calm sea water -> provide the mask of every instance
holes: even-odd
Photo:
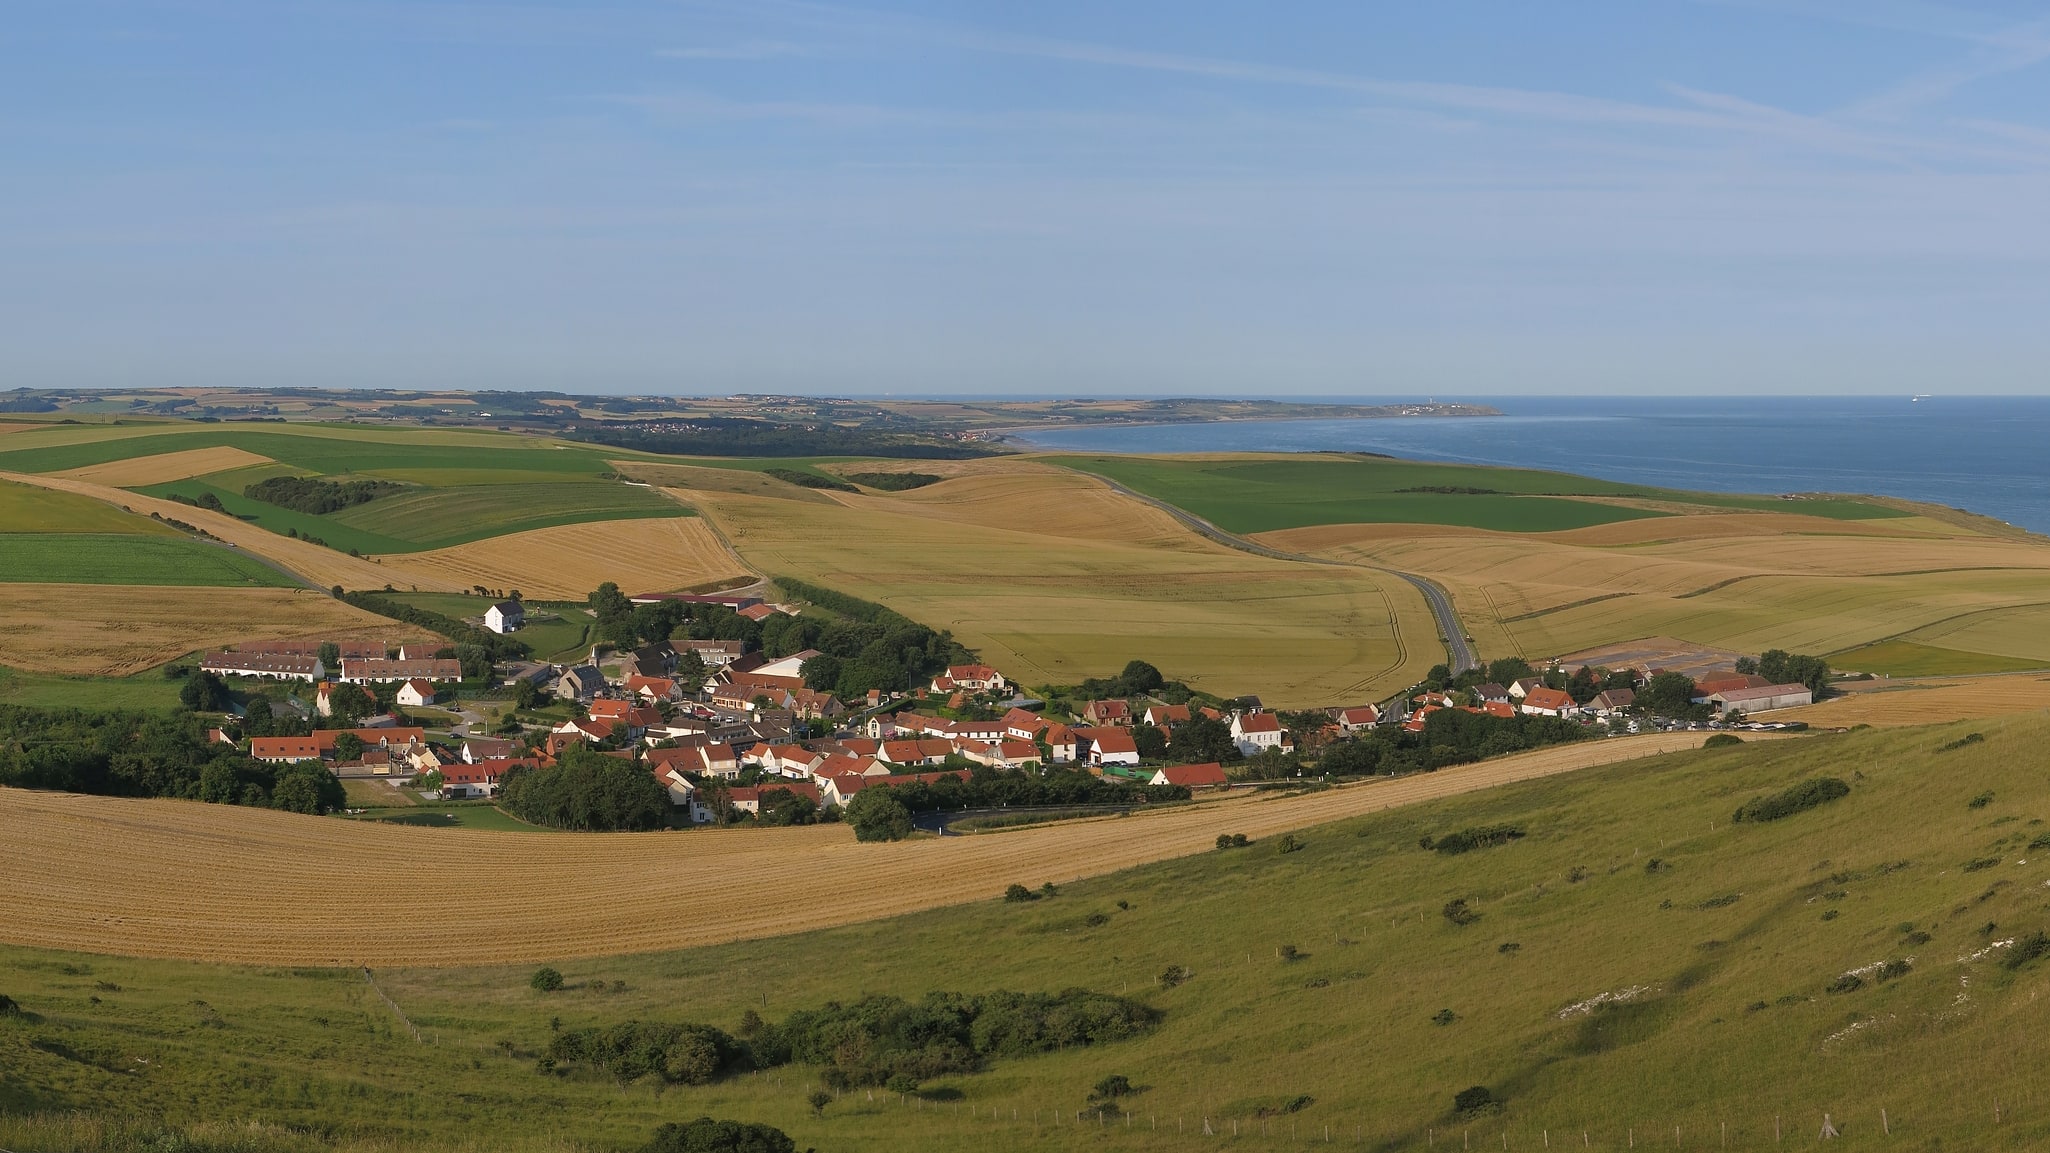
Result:
[[[1507,415],[1492,418],[1237,422],[1045,431],[1023,439],[1038,448],[1139,453],[1223,451],[1369,451],[1415,459],[1534,467],[1672,488],[1753,493],[1824,491],[1889,495],[1963,508],[2050,534],[2050,398],[1742,398],[1706,400],[1581,398],[1488,399]]]

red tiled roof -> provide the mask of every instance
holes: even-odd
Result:
[[[1219,763],[1206,763],[1171,766],[1161,770],[1168,784],[1191,788],[1224,786],[1230,781]]]

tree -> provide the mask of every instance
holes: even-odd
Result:
[[[825,1109],[834,1099],[832,1094],[822,1090],[817,1090],[808,1095],[807,1101],[816,1116],[822,1117]]]
[[[1759,673],[1759,662],[1756,658],[1748,657],[1739,657],[1735,663],[1735,672],[1741,675],[1753,675]]]
[[[1150,693],[1162,687],[1165,682],[1163,675],[1156,667],[1145,661],[1134,659],[1126,664],[1119,677],[1123,690],[1122,695],[1137,695]]]
[[[831,692],[837,689],[844,667],[843,659],[829,654],[822,654],[805,660],[803,666],[803,679],[806,687],[816,691]]]
[[[686,649],[679,653],[673,677],[694,693],[701,689],[708,675],[708,671],[701,656],[694,650]],[[809,669],[811,663],[807,660],[805,668]]]
[[[1372,738],[1359,738],[1335,743],[1326,748],[1317,763],[1320,771],[1330,775],[1348,776],[1373,774],[1379,770],[1387,746],[1385,742]]]
[[[1178,726],[1168,744],[1168,759],[1181,763],[1231,762],[1240,759],[1241,753],[1230,731],[1230,726],[1218,719],[1197,715]]]
[[[1773,649],[1761,654],[1757,662],[1757,673],[1776,684],[1803,684],[1818,696],[1826,690],[1830,671],[1826,660],[1819,657],[1789,653],[1783,650]]]
[[[278,769],[271,792],[271,804],[273,808],[310,815],[318,815],[341,807],[347,801],[340,782],[326,767],[316,763],[301,762]]]
[[[337,761],[343,763],[355,762],[362,758],[365,746],[362,740],[353,733],[343,732],[336,736],[334,742],[334,754]]]
[[[768,787],[759,796],[759,819],[761,824],[772,826],[808,825],[816,822],[818,805],[808,797],[800,795],[787,788]]]
[[[318,647],[317,658],[325,669],[334,672],[339,670],[341,658],[340,648],[335,642],[324,642]]]
[[[514,685],[514,700],[516,709],[531,710],[539,703],[540,689],[531,678],[522,676]]]
[[[1593,671],[1583,664],[1567,681],[1566,690],[1575,702],[1582,705],[1593,699],[1601,690]]]
[[[796,1147],[792,1139],[781,1131],[765,1124],[722,1120],[702,1117],[687,1123],[666,1123],[657,1129],[652,1140],[641,1149],[641,1153],[795,1153]]]
[[[352,725],[376,712],[377,704],[373,696],[360,685],[352,684],[334,684],[329,691],[329,718],[340,725]]]
[[[1636,703],[1658,715],[1673,717],[1685,717],[1693,707],[1692,700],[1695,690],[1694,680],[1681,673],[1662,671],[1654,675],[1636,699]]]
[[[535,971],[530,978],[530,986],[534,991],[546,993],[560,990],[564,984],[564,977],[555,967],[543,966]]]
[[[909,810],[887,788],[871,787],[858,792],[848,806],[846,818],[853,828],[858,841],[897,841],[909,836],[913,828]]]
[[[1519,679],[1534,676],[1534,669],[1522,657],[1504,657],[1490,662],[1486,668],[1487,678],[1490,682],[1506,686]]]
[[[1157,725],[1142,724],[1134,725],[1132,733],[1138,753],[1142,759],[1152,761],[1165,759],[1168,754],[1168,738]]]
[[[202,670],[186,679],[180,690],[180,702],[186,708],[195,712],[225,712],[231,707],[232,697],[224,681],[217,675],[209,671]]]

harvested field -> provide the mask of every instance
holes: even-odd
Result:
[[[672,517],[588,522],[527,531],[438,550],[384,557],[386,568],[455,588],[481,584],[495,588],[517,588],[528,598],[580,600],[606,580],[632,591],[665,591],[749,582],[755,578],[701,517]]]
[[[1587,650],[1558,658],[1569,669],[1582,666],[1616,668],[1644,666],[1685,673],[1697,680],[1714,673],[1729,673],[1741,653],[1694,645],[1669,637],[1654,637]]]
[[[237,447],[223,445],[165,453],[109,462],[68,471],[59,475],[96,484],[125,488],[157,484],[237,469],[274,463],[270,459]]]
[[[0,665],[37,671],[82,675],[127,675],[193,651],[247,640],[296,638],[401,640],[425,638],[416,628],[360,611],[313,590],[23,583],[7,585],[0,599]]]
[[[1775,721],[1804,721],[1818,727],[1844,727],[1863,724],[1886,727],[1932,724],[1971,718],[1988,718],[2050,709],[2050,676],[2017,675],[1875,683],[1853,687],[1845,696],[1802,708],[1777,711],[1764,716]]]
[[[338,584],[351,589],[376,589],[388,583],[402,586],[413,584],[430,591],[462,591],[474,581],[455,583],[429,574],[404,572],[308,542],[285,537],[227,515],[72,478],[0,472],[0,479],[87,496],[146,515],[152,512],[202,528],[213,535],[270,560],[322,587]]]
[[[1830,654],[1900,636],[1938,646],[2050,661],[2050,612],[2037,619],[2050,571],[2050,549],[2040,541],[1979,535],[1925,517],[1853,521],[1749,512],[1670,517],[1550,534],[1509,534],[1391,525],[1336,526],[1261,534],[1269,545],[1428,575],[1446,587],[1484,656],[1516,654],[1536,659],[1654,634],[1750,653],[1773,647]],[[1952,621],[1980,622],[1964,640],[1940,631]],[[2006,623],[1993,610],[2024,613]]]
[[[1613,739],[1531,752],[1476,765],[1304,795],[1235,798],[1134,816],[983,836],[858,845],[847,826],[556,836],[367,824],[224,806],[0,789],[0,868],[13,881],[0,889],[0,938],[10,943],[93,952],[271,964],[478,965],[651,951],[778,935],[992,897],[1018,878],[1064,881],[1210,850],[1222,831],[1262,837],[1342,818],[1699,745],[1703,733]],[[762,886],[771,875],[860,876],[857,887]],[[484,887],[420,887],[417,879],[451,868],[493,877]],[[394,918],[391,892],[407,893],[407,915]]]
[[[1013,498],[975,478],[952,480],[904,495],[841,495],[826,504],[697,491],[682,494],[721,529],[738,552],[762,573],[791,575],[888,605],[934,628],[948,629],[983,657],[1027,684],[1073,684],[1091,676],[1115,674],[1129,659],[1147,659],[1172,677],[1222,693],[1258,692],[1272,705],[1294,707],[1373,697],[1412,683],[1444,655],[1422,596],[1397,578],[1354,568],[1275,560],[1224,547],[1188,532],[1148,505],[1119,496],[1094,478],[1050,473],[1030,478],[1031,495]],[[945,496],[959,485],[971,504],[966,517]]]

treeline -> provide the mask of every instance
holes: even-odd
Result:
[[[736,418],[700,417],[687,422],[667,421],[581,427],[561,433],[564,438],[665,455],[704,455],[742,457],[864,456],[903,459],[970,459],[997,455],[997,450],[982,445],[903,434],[850,429],[829,425],[797,425]]]
[[[501,778],[498,805],[522,820],[549,827],[577,831],[643,831],[661,829],[667,825],[671,807],[667,789],[632,761],[575,745],[564,750],[558,765],[541,768],[515,767]]]
[[[864,695],[871,689],[903,689],[914,679],[926,679],[942,671],[950,664],[972,662],[975,654],[954,640],[950,632],[933,630],[882,605],[786,576],[777,576],[774,582],[787,593],[838,614],[843,619],[825,624],[802,618],[786,618],[781,639],[788,652],[817,647],[822,655],[805,661],[804,676],[809,687],[850,699]]]
[[[858,1086],[908,1086],[933,1077],[981,1071],[992,1060],[1117,1042],[1145,1034],[1162,1020],[1160,1011],[1128,998],[1070,988],[1055,994],[998,991],[981,995],[934,991],[915,1003],[891,996],[872,996],[850,1004],[831,1003],[820,1009],[798,1011],[779,1023],[764,1022],[750,1010],[742,1022],[742,1039],[709,1025],[632,1022],[559,1033],[540,1065],[543,1072],[589,1067],[625,1083],[653,1076],[670,1083],[702,1085],[726,1075],[799,1063],[823,1067],[820,1078],[828,1087],[842,1090]]]
[[[187,799],[317,814],[342,807],[346,800],[340,782],[320,764],[268,765],[245,756],[232,746],[206,740],[204,723],[189,714],[40,709],[21,706],[0,706],[0,785],[101,795]]]
[[[246,497],[298,512],[317,515],[340,511],[404,489],[403,485],[389,481],[364,479],[338,482],[317,478],[275,476],[247,485],[243,491]]]
[[[1386,775],[1430,770],[1590,738],[1590,732],[1575,720],[1525,715],[1501,717],[1443,708],[1430,714],[1421,733],[1379,726],[1358,737],[1329,744],[1316,762],[1317,771],[1334,776]],[[1251,779],[1274,779],[1293,776],[1301,763],[1291,756],[1265,753],[1244,762],[1233,772]]]
[[[214,492],[204,491],[196,498],[177,493],[167,493],[167,499],[189,506],[231,515]]]
[[[1050,767],[1043,773],[977,766],[965,780],[951,777],[931,782],[914,781],[891,786],[888,793],[910,812],[956,811],[983,808],[1138,804],[1188,800],[1191,792],[1182,786],[1142,784],[1094,775],[1077,769]]]
[[[823,474],[806,472],[795,469],[779,467],[772,467],[762,470],[765,475],[803,488],[859,493],[859,488],[852,484]]]
[[[1784,650],[1775,649],[1765,651],[1754,662],[1748,658],[1740,658],[1735,665],[1739,673],[1754,673],[1776,684],[1803,684],[1819,697],[1826,691],[1832,670],[1825,658],[1817,656],[1790,653]]]
[[[463,646],[474,648],[482,658],[483,670],[473,674],[473,662],[466,660],[464,674],[468,677],[489,675],[489,662],[525,659],[531,654],[531,647],[514,637],[498,634],[455,618],[400,602],[376,592],[362,591],[348,592],[337,586],[331,592],[338,600],[365,611],[415,625],[458,642],[453,654],[457,660],[465,660]]]
[[[907,491],[935,484],[943,479],[940,475],[917,472],[860,472],[844,474],[848,480],[865,487],[882,491]]]

